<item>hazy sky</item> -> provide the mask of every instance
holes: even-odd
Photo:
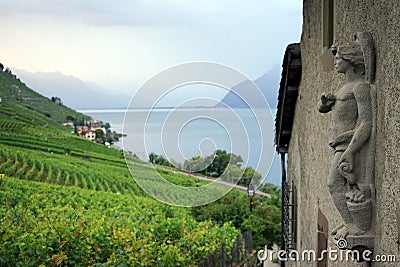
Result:
[[[169,67],[182,63],[194,61],[210,61],[225,64],[238,70],[253,79],[260,76],[273,66],[281,63],[286,44],[300,41],[302,6],[302,0],[163,0],[4,0],[0,0],[0,62],[6,66],[32,71],[57,71],[86,80],[95,82],[107,88],[125,93],[130,92],[155,74]]]

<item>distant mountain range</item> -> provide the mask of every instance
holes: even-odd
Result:
[[[60,97],[64,105],[76,109],[97,109],[120,108],[125,108],[129,105],[130,96],[110,93],[112,91],[95,83],[82,80],[76,77],[58,72],[36,72],[34,73],[19,69],[12,69],[12,72],[31,88],[43,95],[49,98],[54,97]],[[260,99],[257,94],[251,93],[254,87],[251,81],[247,80],[231,88],[239,94],[237,95],[230,90],[216,107],[221,107],[228,106],[234,108],[244,108],[248,107],[244,101],[238,96],[244,96],[249,97],[252,107],[264,107],[263,99]],[[254,82],[259,88],[272,109],[277,108],[277,97],[281,72],[280,66],[276,65],[263,75],[255,80]]]
[[[12,69],[12,72],[31,88],[43,95],[49,98],[54,97],[60,97],[64,105],[76,109],[96,109],[119,108],[126,108],[129,103],[130,97],[123,95],[110,93],[110,91],[95,83],[83,81],[71,75],[65,75],[59,72],[36,72],[34,73],[18,69]]]
[[[254,86],[251,81],[247,80],[241,83],[240,83],[232,88],[232,91],[228,92],[226,96],[221,100],[221,103],[217,104],[217,107],[223,107],[226,105],[232,108],[245,108],[249,106],[238,96],[245,96],[250,98],[252,104],[252,108],[257,107],[262,107],[263,103],[262,99],[258,99],[256,94],[251,94],[254,89]],[[274,109],[277,107],[277,100],[279,85],[281,77],[281,67],[277,65],[271,69],[263,75],[255,80],[254,83],[258,86],[271,108]],[[236,91],[237,95],[234,93]]]

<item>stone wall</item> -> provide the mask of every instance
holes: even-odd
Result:
[[[396,254],[398,263],[374,263],[370,266],[399,266],[400,262],[399,248],[400,222],[396,220],[400,213],[400,22],[400,1],[335,0],[334,5],[334,36],[336,40],[349,41],[357,31],[368,31],[372,33],[376,51],[376,72],[374,85],[377,91],[377,127],[375,180],[376,194],[375,220],[376,237],[374,254],[381,255]],[[330,130],[330,114],[320,114],[316,108],[321,94],[336,91],[343,83],[343,76],[333,70],[323,71],[322,16],[322,0],[304,0],[303,13],[303,31],[301,40],[302,54],[302,80],[300,85],[294,120],[293,129],[288,156],[288,172],[289,184],[293,181],[297,188],[298,202],[297,246],[298,250],[312,249],[317,251],[318,235],[318,210],[327,218],[330,230],[342,221],[332,201],[327,188],[327,180],[333,152],[328,143],[331,137]],[[358,266],[363,264],[339,262],[329,262],[329,266]],[[290,265],[295,266],[318,266],[317,263],[298,262]],[[332,237],[328,237],[328,247],[335,248]]]

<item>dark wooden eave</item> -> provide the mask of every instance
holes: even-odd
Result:
[[[298,93],[298,89],[301,79],[302,70],[301,53],[301,48],[300,43],[294,43],[288,45],[286,49],[282,65],[282,74],[280,84],[278,99],[278,104],[275,125],[275,144],[276,148],[279,153],[287,153],[292,131],[293,121]]]

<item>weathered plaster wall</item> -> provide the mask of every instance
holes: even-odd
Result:
[[[400,211],[400,56],[400,1],[393,1],[351,0],[341,1],[337,0],[334,4],[335,9],[334,38],[338,40],[349,41],[352,35],[357,31],[371,31],[374,39],[376,52],[376,79],[374,85],[377,91],[378,112],[377,117],[377,132],[375,181],[376,185],[376,231],[375,254],[395,254],[398,259],[398,263],[373,263],[372,266],[400,266],[399,243],[399,223],[396,218]],[[328,220],[330,230],[342,221],[330,197],[327,187],[327,179],[333,152],[328,145],[330,138],[330,114],[320,114],[317,109],[317,104],[322,93],[336,91],[343,83],[343,76],[333,71],[323,72],[321,59],[322,51],[322,35],[321,20],[322,0],[304,0],[303,14],[302,57],[303,73],[297,102],[291,142],[289,147],[288,166],[288,176],[296,183],[298,191],[298,240],[297,245],[299,250],[310,249],[317,249],[317,234],[318,208],[322,211]],[[330,262],[328,266],[359,266],[354,263]],[[297,263],[297,266],[317,266],[317,263],[304,263]],[[331,237],[327,246],[335,248]]]

